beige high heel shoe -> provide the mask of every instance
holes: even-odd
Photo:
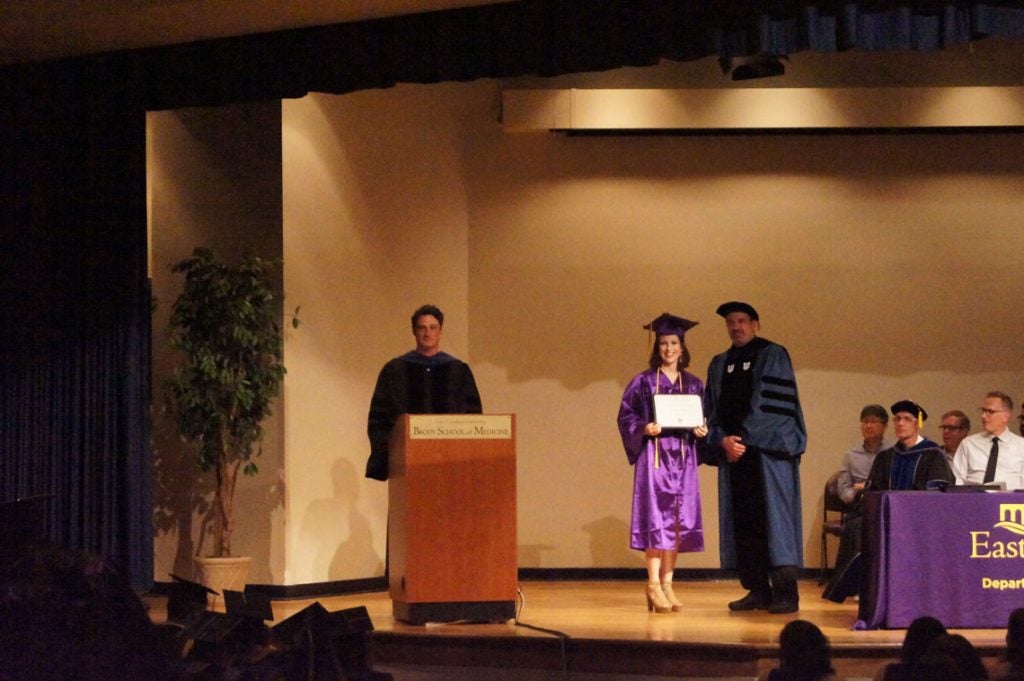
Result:
[[[672,611],[680,611],[682,607],[682,603],[678,600],[673,591],[673,586],[671,582],[663,582],[661,585],[662,589],[667,601],[670,603]]]
[[[646,594],[648,610],[658,613],[668,613],[673,611],[672,605],[668,600],[665,595],[660,584],[648,584],[646,588]]]

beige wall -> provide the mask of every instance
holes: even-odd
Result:
[[[387,485],[362,478],[366,455],[365,417],[376,374],[384,361],[413,347],[407,317],[421,302],[435,302],[448,313],[443,347],[473,364],[486,411],[518,414],[518,534],[521,567],[639,567],[642,556],[627,549],[631,479],[614,424],[619,398],[626,381],[644,366],[649,349],[642,324],[665,310],[702,321],[688,336],[695,373],[702,378],[711,356],[728,345],[714,306],[732,297],[750,300],[762,313],[763,335],[787,345],[793,357],[811,437],[802,468],[807,564],[816,566],[822,485],[858,436],[857,413],[864,403],[914,398],[933,414],[925,433],[936,438],[940,412],[956,407],[974,414],[982,393],[994,387],[1024,397],[1019,322],[1013,304],[1021,295],[1017,264],[1024,240],[1016,222],[1024,205],[1024,156],[1016,134],[681,137],[573,137],[505,134],[498,123],[499,83],[405,86],[340,96],[317,95],[283,102],[281,120],[286,310],[301,306],[302,327],[287,336],[282,508],[259,508],[270,567],[267,582],[290,584],[352,579],[383,574]],[[718,567],[715,471],[701,472],[708,551],[682,557],[680,567]]]
[[[442,347],[458,356],[469,356],[468,245],[470,218],[468,166],[464,157],[466,127],[454,121],[442,89],[413,88],[396,101],[386,92],[368,92],[339,97],[314,96],[283,102],[285,284],[289,305],[301,305],[302,326],[286,344],[286,391],[287,566],[284,583],[307,583],[383,575],[385,555],[387,486],[362,477],[368,452],[366,421],[370,395],[382,363],[414,347],[409,314],[422,303],[435,303],[447,313]],[[463,96],[455,97],[455,107],[463,106]]]
[[[290,299],[302,303],[308,325],[289,349],[289,507],[292,574],[297,581],[352,578],[383,566],[385,486],[360,478],[366,452],[365,413],[376,370],[386,359],[410,348],[406,316],[422,300],[434,300],[448,311],[447,348],[472,362],[487,411],[519,414],[519,540],[521,567],[640,566],[640,556],[626,548],[631,477],[614,424],[619,395],[629,377],[643,367],[649,349],[643,323],[665,309],[703,321],[688,337],[698,376],[728,341],[713,308],[725,299],[744,298],[759,306],[765,336],[788,345],[796,365],[811,438],[803,468],[806,547],[809,565],[816,565],[820,488],[858,436],[856,416],[864,402],[915,398],[936,416],[951,407],[972,411],[989,387],[1020,393],[1019,321],[1009,307],[1018,294],[1017,256],[1024,244],[1014,222],[1023,205],[1020,139],[1013,135],[910,135],[578,138],[502,134],[494,109],[499,90],[495,84],[408,86],[341,97],[315,96],[284,103],[286,274]],[[704,470],[701,487],[709,540],[706,553],[683,557],[682,567],[717,567],[717,505],[713,470]],[[326,506],[332,520],[318,522]]]
[[[179,439],[165,409],[162,384],[178,361],[165,342],[170,310],[182,287],[182,274],[171,274],[170,265],[190,255],[196,246],[210,246],[220,258],[230,261],[248,250],[268,259],[282,254],[280,106],[279,102],[149,113],[147,118],[148,138],[147,180],[149,201],[151,278],[155,303],[153,318],[153,400],[152,404],[154,467],[154,579],[170,582],[169,573],[190,578],[192,555],[207,555],[212,549],[211,505],[214,473],[202,474],[194,462],[194,450]],[[236,494],[234,554],[254,556],[250,582],[271,583],[283,570],[283,440],[281,407],[277,406],[265,425],[266,435],[258,462],[260,475],[241,478]]]

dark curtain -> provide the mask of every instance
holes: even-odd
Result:
[[[151,109],[219,104],[234,101],[299,97],[309,92],[345,93],[361,89],[387,87],[399,82],[426,83],[531,75],[546,77],[569,73],[654,65],[661,59],[685,61],[711,56],[790,55],[801,51],[884,50],[935,50],[991,36],[1024,38],[1024,9],[1017,3],[935,2],[824,2],[731,0],[525,0],[515,3],[312,28],[148,50],[120,56],[140,77],[139,102]]]
[[[139,586],[148,585],[152,574],[152,514],[148,431],[149,301],[146,262],[145,170],[145,115],[143,110],[124,107],[124,93],[103,94],[105,75],[78,68],[61,72],[46,68],[14,83],[6,80],[0,117],[0,304],[4,322],[0,327],[0,501],[48,494],[46,521],[48,540],[59,546],[86,550],[99,555]]]
[[[826,2],[711,0],[527,0],[506,4],[275,33],[0,69],[0,374],[0,501],[48,493],[50,538],[62,545],[96,552],[127,573],[135,584],[146,585],[152,580],[152,522],[148,409],[150,296],[146,276],[145,171],[145,110],[298,97],[311,91],[342,93],[405,82],[424,83],[531,75],[546,76],[714,56],[785,55],[805,50],[930,50],[989,36],[1024,37],[1024,11],[1015,3],[932,2]]]

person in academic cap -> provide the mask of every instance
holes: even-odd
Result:
[[[367,431],[371,447],[365,474],[369,478],[383,481],[388,479],[388,441],[393,426],[402,414],[441,414],[482,413],[481,399],[471,370],[467,364],[440,350],[440,344],[444,320],[444,313],[434,305],[424,305],[414,311],[411,318],[412,332],[416,341],[415,349],[386,363],[379,373],[369,410]]]
[[[789,352],[783,346],[757,336],[760,326],[758,313],[748,302],[732,301],[720,305],[715,312],[724,319],[732,346],[712,359],[708,371],[704,404],[709,432],[704,461],[718,467],[720,550],[722,568],[738,570],[741,584],[748,591],[747,595],[728,604],[731,611],[764,610],[774,613],[797,612],[799,600],[796,578],[803,561],[803,547],[799,465],[806,446],[806,429]]]
[[[928,415],[924,408],[912,401],[904,399],[891,405],[892,421],[897,441],[895,445],[879,452],[875,457],[863,489],[857,493],[851,510],[844,518],[840,552],[835,573],[823,592],[823,597],[838,603],[860,592],[864,568],[862,555],[864,522],[860,503],[862,495],[867,491],[918,490],[937,489],[943,485],[952,484],[955,478],[942,447],[935,442],[922,436],[920,431]]]
[[[635,376],[626,387],[621,400],[617,422],[627,458],[634,470],[630,547],[645,552],[648,577],[646,596],[649,610],[660,612],[677,611],[682,607],[671,586],[678,552],[703,551],[704,545],[697,467],[697,440],[708,433],[702,422],[691,428],[665,428],[656,421],[654,410],[654,395],[703,395],[703,384],[700,379],[685,370],[691,361],[684,334],[697,323],[664,312],[645,327],[655,335],[648,368]]]
[[[937,489],[945,484],[952,484],[955,479],[941,446],[919,433],[928,417],[927,412],[915,402],[905,399],[894,403],[890,408],[895,435],[898,441],[892,448],[882,451],[876,456],[865,486],[865,491]]]

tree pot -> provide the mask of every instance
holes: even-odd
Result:
[[[194,560],[194,580],[218,593],[209,595],[210,607],[214,607],[218,600],[223,605],[223,590],[244,591],[252,559],[250,556],[226,557],[203,557],[197,556]]]

